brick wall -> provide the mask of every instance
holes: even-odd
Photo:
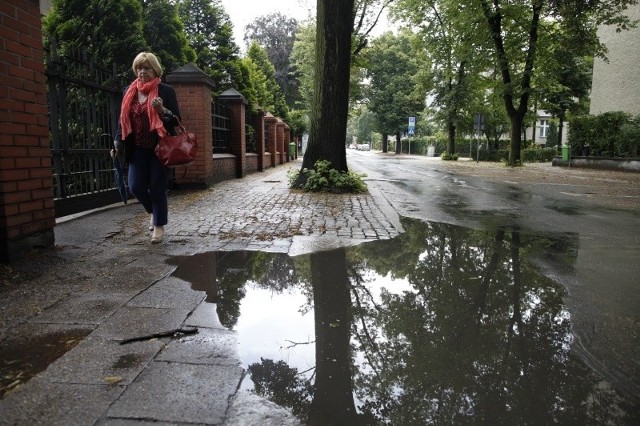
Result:
[[[0,242],[0,257],[5,261],[20,257],[33,247],[54,245],[55,214],[52,185],[52,170],[48,129],[48,112],[43,60],[43,52],[39,2],[35,0],[5,0],[0,3],[0,99]]]
[[[249,173],[253,173],[259,171],[259,158],[258,154],[252,153],[247,153],[246,156],[246,172]]]
[[[229,154],[216,154],[214,157],[214,182],[221,182],[227,180],[236,179],[236,156]]]

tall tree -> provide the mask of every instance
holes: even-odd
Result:
[[[250,46],[252,42],[256,42],[265,49],[269,60],[273,65],[275,69],[275,79],[284,94],[286,102],[289,107],[294,107],[300,98],[297,81],[291,70],[290,58],[299,24],[296,19],[285,16],[278,12],[262,16],[257,18],[245,27],[244,41],[247,46]]]
[[[478,29],[480,15],[471,13],[468,9],[461,9],[458,1],[448,0],[398,0],[391,8],[396,19],[406,22],[421,36],[422,44],[430,59],[430,72],[424,73],[422,83],[432,99],[431,105],[435,108],[437,117],[444,123],[448,135],[447,152],[453,155],[455,150],[455,140],[459,125],[470,113],[463,107],[469,104],[474,81],[479,78],[479,70],[484,70],[491,66],[485,59],[487,55],[479,53],[487,41],[478,36],[482,34]]]
[[[310,129],[308,146],[303,161],[302,168],[313,169],[316,162],[320,160],[328,160],[334,169],[347,173],[346,150],[345,139],[347,123],[349,95],[349,84],[351,57],[351,39],[353,27],[354,7],[354,0],[317,0],[316,46],[314,94],[310,117]],[[307,175],[301,172],[295,186],[304,186]]]
[[[298,30],[290,58],[292,69],[292,74],[298,82],[298,88],[300,95],[300,101],[296,106],[305,110],[308,110],[313,100],[314,75],[315,53],[315,23],[301,25]]]
[[[62,52],[67,49],[82,48],[86,49],[95,57],[101,58],[105,64],[116,63],[119,69],[124,73],[128,73],[133,59],[141,51],[149,49],[143,31],[142,7],[139,0],[115,0],[107,2],[98,0],[53,0],[51,12],[43,20],[43,26],[45,35],[56,39]]]
[[[253,61],[264,77],[265,90],[258,94],[258,101],[260,106],[275,115],[284,119],[287,118],[288,110],[284,95],[281,88],[276,80],[276,71],[274,66],[269,59],[266,50],[260,46],[257,42],[252,42],[247,52],[247,57]]]
[[[189,45],[184,30],[184,26],[178,14],[177,6],[171,0],[143,0],[144,22],[144,34],[152,52],[157,55],[167,74],[186,63],[195,61],[196,55],[195,51]]]
[[[239,48],[233,40],[233,27],[229,17],[222,7],[219,0],[178,0],[178,8],[181,18],[184,23],[188,41],[197,54],[196,64],[213,79],[216,84],[216,90],[221,91],[231,86],[233,82],[231,77],[237,73]]]
[[[572,42],[573,35],[558,31],[558,36],[551,40],[541,39],[541,59],[544,63],[539,72],[534,78],[534,85],[541,107],[559,120],[557,144],[562,145],[562,131],[568,112],[577,113],[588,113],[588,109],[584,108],[591,86],[591,82],[593,61],[591,56],[595,50],[595,46],[591,46],[585,43],[581,43],[582,49],[575,50],[577,46]]]
[[[505,107],[511,123],[509,165],[515,165],[520,162],[523,122],[528,109],[532,88],[532,83],[538,52],[538,41],[542,31],[551,34],[559,28],[566,28],[568,34],[573,34],[572,41],[578,44],[593,43],[594,28],[601,24],[611,24],[623,29],[631,24],[630,18],[622,13],[628,4],[634,4],[637,0],[599,0],[587,2],[579,0],[569,0],[549,2],[542,0],[525,0],[514,2],[499,0],[480,0],[480,4],[493,45],[495,66],[502,76],[502,94]],[[470,0],[465,6],[475,5],[475,0]]]
[[[370,79],[370,86],[368,92],[369,103],[368,107],[376,116],[376,126],[379,133],[396,135],[396,152],[400,153],[400,145],[401,135],[407,127],[409,116],[418,116],[424,108],[424,93],[420,90],[415,90],[419,87],[415,82],[414,77],[418,72],[418,55],[412,47],[412,42],[416,36],[409,30],[402,30],[397,36],[387,32],[375,40],[367,53],[368,63],[368,75]]]

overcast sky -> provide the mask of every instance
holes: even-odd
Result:
[[[278,12],[289,17],[294,18],[300,22],[305,20],[309,17],[309,13],[315,16],[316,0],[278,0],[274,1],[262,0],[221,0],[222,5],[232,21],[234,28],[234,38],[239,47],[244,51],[243,35],[244,37],[244,27],[258,17]]]
[[[258,17],[278,12],[288,17],[294,18],[300,22],[306,21],[311,16],[315,17],[316,13],[316,0],[277,0],[273,1],[263,0],[221,0],[221,4],[229,16],[233,24],[234,30],[234,37],[236,44],[241,48],[241,52],[245,50],[243,39],[245,26],[253,21]],[[385,14],[380,22],[373,31],[372,33],[375,37],[389,28]]]

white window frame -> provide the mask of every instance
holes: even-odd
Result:
[[[539,131],[538,136],[541,138],[546,138],[548,134],[550,125],[550,123],[548,119],[541,119],[540,122],[539,127]]]

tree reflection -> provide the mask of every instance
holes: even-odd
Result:
[[[309,425],[355,425],[357,417],[353,397],[351,366],[350,339],[351,325],[350,304],[350,282],[347,274],[345,248],[325,252],[315,253],[310,256],[311,266],[311,279],[314,297],[316,348],[316,374],[313,398],[308,419]]]
[[[552,254],[566,263],[573,263],[577,243],[569,237],[560,242],[505,229],[489,233],[443,224],[404,220],[405,233],[396,239],[299,257],[288,261],[261,253],[259,265],[252,264],[248,278],[278,290],[297,283],[311,283],[315,316],[316,366],[313,384],[284,362],[265,359],[248,367],[257,392],[289,407],[312,424],[379,424],[402,425],[425,424],[632,424],[637,421],[636,409],[622,400],[569,351],[572,340],[570,316],[563,302],[564,288],[541,274],[531,259]]]
[[[387,273],[396,263],[395,277],[407,279],[412,289],[398,292],[390,288],[382,291],[378,301],[370,295],[365,279],[358,279],[354,288],[359,317],[357,333],[358,351],[365,354],[369,364],[356,375],[356,392],[365,409],[372,412],[381,424],[543,424],[557,422],[564,424],[584,424],[589,418],[583,404],[593,398],[593,379],[569,353],[571,338],[569,315],[562,304],[563,289],[539,273],[522,255],[550,245],[514,231],[507,235],[503,230],[490,234],[439,224],[425,224],[407,221],[403,224],[407,231],[400,251],[392,254],[403,262],[389,262],[387,258],[378,272]],[[377,265],[368,254],[369,246],[361,246],[359,256],[375,269]],[[609,405],[608,419],[621,415],[615,405]]]

